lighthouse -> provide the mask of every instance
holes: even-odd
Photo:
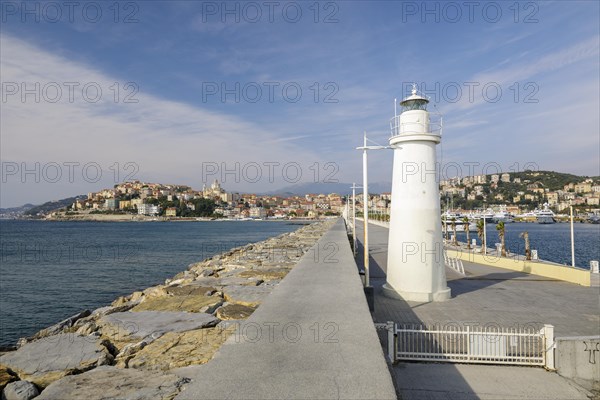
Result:
[[[395,115],[391,123],[391,136],[388,142],[394,151],[391,211],[388,246],[387,277],[383,292],[388,296],[418,302],[445,301],[450,298],[450,290],[447,286],[444,262],[439,187],[437,167],[436,146],[441,142],[441,117],[437,114],[430,114],[427,110],[429,100],[417,92],[416,84],[413,86],[411,95],[400,101],[401,110],[399,115]]]

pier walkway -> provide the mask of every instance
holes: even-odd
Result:
[[[238,332],[232,335],[209,363],[199,366],[184,367],[174,372],[178,374],[193,380],[176,399],[394,399],[396,395],[388,367],[374,327],[348,239],[344,221],[340,218],[336,223],[298,263],[248,319],[240,322]]]
[[[448,284],[452,291],[452,297],[449,301],[438,303],[416,303],[385,297],[382,292],[387,266],[388,228],[369,224],[370,262],[371,283],[375,291],[375,310],[373,314],[373,322],[382,323],[389,321],[402,323],[447,324],[516,327],[549,324],[555,325],[555,337],[600,335],[600,289],[596,287],[586,287],[523,273],[471,263],[464,262],[466,277],[446,268]],[[500,398],[523,399],[587,399],[587,392],[555,373],[547,372],[540,368],[500,366],[421,363],[398,363],[393,369],[396,390],[403,399],[496,399]],[[362,268],[363,253],[362,242],[363,235],[362,222],[357,222],[358,255],[357,264]],[[388,342],[383,331],[380,336],[384,349]]]

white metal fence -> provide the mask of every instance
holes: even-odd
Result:
[[[452,258],[448,256],[446,251],[444,250],[443,254],[444,256],[445,265],[450,268],[454,270],[460,274],[464,276],[465,272],[463,263],[461,259],[456,257]]]
[[[408,360],[467,363],[529,365],[539,365],[554,370],[554,338],[552,325],[546,325],[540,330],[532,328],[508,329],[497,327],[450,326],[444,327],[416,325],[399,325],[389,321],[387,325],[388,335],[388,352],[391,361]]]

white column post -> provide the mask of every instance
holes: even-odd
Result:
[[[545,364],[545,368],[551,370],[555,370],[554,353],[554,325],[545,324],[542,330],[544,335]]]

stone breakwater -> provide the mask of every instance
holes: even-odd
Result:
[[[327,220],[302,227],[296,231],[234,249],[188,266],[188,269],[161,284],[117,299],[109,306],[99,308],[93,311],[86,310],[18,342],[18,349],[0,355],[0,387],[3,399],[72,399],[84,397],[88,400],[104,398],[139,399],[172,399],[189,380],[168,371],[176,368],[207,363],[236,328],[236,322],[248,318],[277,285],[327,230],[333,226],[335,220]]]

